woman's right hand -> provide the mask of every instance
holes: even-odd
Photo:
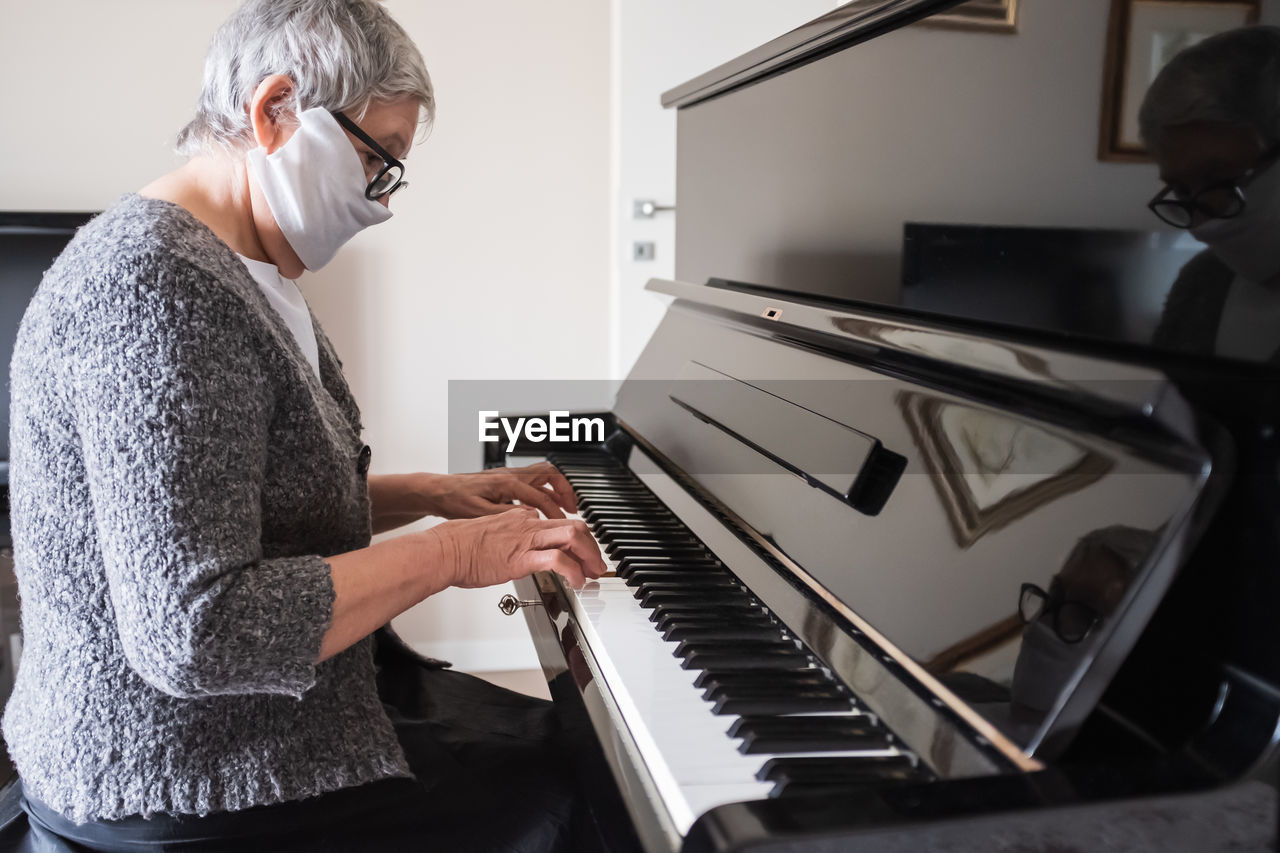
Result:
[[[445,522],[429,529],[426,533],[436,536],[453,585],[466,588],[487,587],[524,577],[536,571],[555,571],[577,589],[587,580],[600,577],[606,570],[599,548],[585,523],[579,520],[557,519],[543,520],[532,507],[519,507],[499,514]]]

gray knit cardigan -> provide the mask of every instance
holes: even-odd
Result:
[[[370,638],[317,666],[313,664],[331,617],[334,589],[325,556],[367,546],[370,518],[359,417],[331,345],[317,324],[320,378],[234,252],[180,206],[131,194],[81,229],[45,276],[23,320],[11,367],[11,492],[14,547],[21,602],[24,651],[13,695],[4,712],[3,734],[25,785],[34,796],[77,822],[159,812],[199,815],[297,799],[411,772],[376,692]]]

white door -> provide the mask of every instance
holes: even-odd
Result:
[[[676,204],[675,169],[676,115],[660,106],[660,94],[839,6],[837,0],[613,0],[614,130],[615,157],[611,323],[611,376],[624,378],[663,314],[666,300],[642,289],[650,277],[672,278],[674,274],[674,218],[679,212],[659,212],[651,219],[636,219],[632,213],[635,200],[651,200],[663,205]],[[652,244],[653,260],[635,260],[635,245]]]

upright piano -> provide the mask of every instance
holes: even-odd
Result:
[[[1276,849],[1275,747],[1280,717],[1280,447],[1276,367],[1150,344],[1169,285],[1200,246],[1150,220],[1143,203],[1159,187],[1152,165],[1099,161],[1096,145],[1101,65],[1112,6],[1106,0],[1024,1],[1016,33],[930,27],[953,2],[857,1],[663,96],[679,112],[677,280],[649,282],[668,310],[607,412],[604,442],[485,444],[487,466],[542,455],[563,470],[612,571],[576,591],[552,573],[521,580],[503,608],[524,614],[612,851],[1083,851]]]

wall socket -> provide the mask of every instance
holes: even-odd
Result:
[[[653,261],[655,258],[655,243],[651,241],[637,241],[633,243],[633,250],[632,259],[635,261]]]

